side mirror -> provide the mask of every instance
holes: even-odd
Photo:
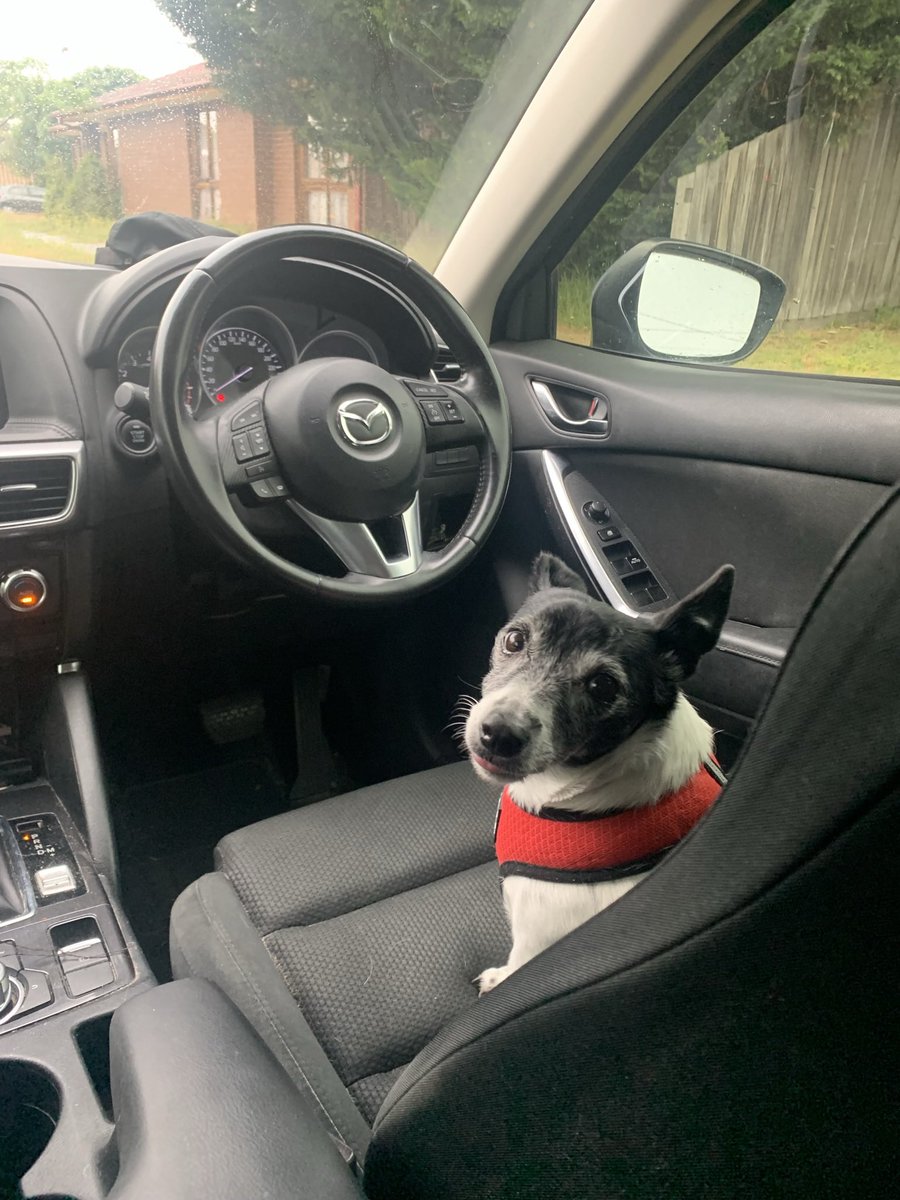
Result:
[[[648,239],[625,253],[604,274],[595,286],[591,306],[593,346],[659,360],[729,363],[743,359],[759,347],[775,321],[785,294],[785,282],[770,270],[735,255],[703,245],[669,239]]]

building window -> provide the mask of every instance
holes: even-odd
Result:
[[[219,156],[217,118],[217,112],[213,110],[203,110],[198,113],[198,164],[200,180],[217,180],[219,176]]]
[[[311,223],[320,224],[328,224],[328,192],[324,190],[311,190],[307,193],[308,219]]]
[[[320,179],[326,177],[326,172],[323,160],[316,149],[309,144],[306,149],[306,177],[312,179]]]
[[[213,109],[197,111],[193,132],[193,199],[192,206],[193,216],[202,220],[218,220],[221,212],[221,196],[219,186],[219,173],[220,169],[217,112]]]
[[[342,190],[313,189],[307,192],[307,220],[311,223],[347,227],[349,223],[349,198],[347,192]]]
[[[349,209],[348,196],[345,191],[331,191],[329,198],[329,224],[344,227],[349,226]]]

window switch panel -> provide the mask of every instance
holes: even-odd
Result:
[[[543,455],[545,476],[551,493],[558,502],[560,516],[578,546],[601,593],[613,607],[630,614],[661,608],[672,596],[671,588],[655,571],[629,529],[625,516],[598,489],[597,482],[586,477],[561,455],[545,451]]]

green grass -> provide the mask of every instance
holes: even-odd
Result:
[[[850,324],[839,319],[819,328],[793,328],[789,325],[771,333],[755,353],[738,365],[745,368],[870,378],[900,379],[900,308],[878,310],[870,319]]]
[[[55,218],[42,214],[25,214],[0,212],[0,253],[20,255],[50,260],[83,263],[94,263],[94,248],[105,243],[114,220],[107,218]],[[250,227],[223,222],[209,222],[238,233],[248,232]]]
[[[94,247],[104,244],[111,221],[106,220],[83,219],[66,222],[51,219],[41,214],[24,214],[0,212],[0,253],[52,260],[80,263],[94,263]],[[29,237],[28,234],[46,235],[63,240],[45,240],[40,236]]]
[[[853,322],[837,319],[816,328],[785,326],[771,333],[755,353],[737,365],[743,368],[801,373],[874,378],[900,379],[900,308],[886,308],[878,310],[867,319]],[[590,299],[595,280],[584,273],[569,271],[560,276],[557,325],[557,336],[562,340],[590,346]]]
[[[90,243],[98,246],[105,243],[109,230],[114,222],[111,218],[55,218],[34,214],[45,223],[40,228],[43,232],[64,237],[73,242]]]
[[[558,286],[557,337],[565,341],[586,345],[591,345],[590,310],[590,301],[596,279],[587,273],[570,269],[560,273]]]

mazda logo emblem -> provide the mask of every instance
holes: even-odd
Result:
[[[342,435],[353,445],[359,447],[369,447],[377,445],[385,441],[393,431],[393,419],[387,406],[380,400],[364,398],[342,400],[337,409],[338,422]]]

